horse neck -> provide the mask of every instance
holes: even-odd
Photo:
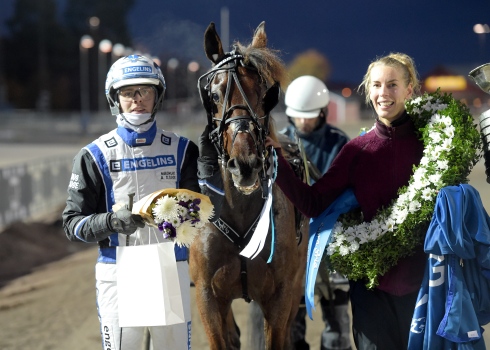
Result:
[[[238,234],[245,234],[255,221],[260,214],[264,205],[265,201],[262,197],[262,192],[260,188],[248,196],[239,192],[235,187],[232,180],[228,175],[223,177],[225,196],[225,200],[222,208],[220,217],[235,230]]]

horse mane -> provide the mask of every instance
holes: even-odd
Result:
[[[278,50],[274,50],[266,47],[255,47],[251,45],[245,46],[239,42],[235,42],[235,46],[237,47],[238,51],[244,58],[244,64],[252,66],[256,68],[259,74],[265,81],[268,87],[272,86],[276,82],[280,84],[281,90],[284,91],[283,87],[287,85],[287,76],[286,67],[282,59],[278,56],[279,52]]]
[[[245,65],[250,65],[256,68],[258,73],[268,86],[269,87],[278,82],[283,93],[284,91],[283,87],[287,85],[288,78],[285,64],[278,55],[280,51],[264,47],[260,47],[258,48],[251,45],[246,46],[241,44],[240,42],[234,42],[237,49],[237,53],[240,53],[244,58],[243,60]],[[277,137],[275,124],[272,118],[269,119],[269,129],[271,138],[277,141]]]

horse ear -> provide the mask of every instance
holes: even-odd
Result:
[[[224,51],[222,45],[222,43],[218,34],[216,31],[214,22],[211,22],[207,28],[204,35],[204,48],[207,58],[216,64],[221,60],[224,55]]]
[[[267,45],[267,36],[265,30],[265,21],[262,21],[256,29],[253,38],[251,46],[255,48],[265,48]]]
[[[263,101],[263,105],[264,115],[266,115],[270,113],[272,109],[276,106],[279,100],[281,90],[278,82],[274,82],[276,83],[268,89],[265,94]]]

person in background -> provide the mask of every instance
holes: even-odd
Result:
[[[101,331],[103,349],[120,350],[141,349],[145,327],[119,327],[116,273],[116,246],[121,245],[145,244],[149,243],[148,229],[154,230],[159,242],[165,241],[161,231],[146,227],[141,217],[131,213],[129,194],[134,193],[134,202],[155,191],[166,188],[182,188],[199,192],[198,175],[198,148],[195,143],[170,131],[158,129],[156,123],[157,110],[163,99],[166,87],[164,78],[158,65],[148,58],[140,55],[129,55],[116,61],[109,70],[105,86],[106,96],[117,127],[81,149],[74,159],[72,173],[68,188],[68,196],[62,216],[64,231],[70,240],[99,244],[99,254],[95,269],[97,294],[96,299]],[[175,254],[184,309],[185,323],[169,326],[149,327],[152,344],[155,349],[190,349],[191,337],[190,281],[188,269],[188,253],[186,248],[175,245]],[[129,203],[113,213],[114,203]],[[135,303],[140,298],[145,296],[135,296]]]
[[[290,122],[281,132],[294,142],[299,137],[309,160],[316,168],[316,172],[321,175],[325,173],[343,146],[349,141],[349,137],[341,130],[327,123],[328,109],[330,99],[328,87],[319,79],[313,76],[305,75],[297,78],[290,83],[285,93],[286,114]],[[350,338],[350,319],[348,313],[348,281],[341,275],[333,273],[329,276],[327,266],[323,262],[319,269],[319,276],[317,283],[325,328],[322,332],[321,339],[321,350],[342,350],[351,349]],[[303,301],[292,326],[293,343],[296,350],[305,350],[310,348],[305,340],[306,330],[306,309]]]
[[[402,53],[392,53],[374,61],[369,65],[360,88],[364,90],[367,103],[371,103],[377,115],[375,128],[364,135],[355,138],[346,144],[335,159],[327,172],[310,187],[297,178],[288,163],[281,154],[281,144],[268,137],[267,144],[278,150],[278,167],[276,183],[301,212],[308,217],[317,217],[347,189],[352,189],[366,222],[370,221],[381,207],[389,206],[398,195],[398,189],[407,185],[413,173],[413,167],[418,165],[423,155],[424,145],[417,135],[415,126],[405,109],[405,101],[419,94],[420,86],[415,65],[411,57]],[[409,332],[417,295],[423,278],[426,259],[422,244],[409,256],[402,258],[378,280],[379,284],[374,289],[367,289],[365,280],[349,280],[354,342],[358,350],[376,349],[380,350],[407,349]]]

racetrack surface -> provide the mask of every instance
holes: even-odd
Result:
[[[97,249],[93,247],[77,253],[72,254],[58,261],[41,266],[29,274],[16,279],[0,290],[0,350],[60,350],[65,349],[80,350],[101,349],[96,306],[95,307],[94,266],[97,256]],[[209,349],[206,337],[202,327],[194,300],[194,288],[191,288],[192,302],[192,349]],[[242,349],[248,349],[247,326],[248,304],[241,300],[235,300],[233,307],[242,336]],[[319,349],[319,338],[322,327],[320,314],[315,313],[315,322],[309,321],[308,338],[313,349]]]

